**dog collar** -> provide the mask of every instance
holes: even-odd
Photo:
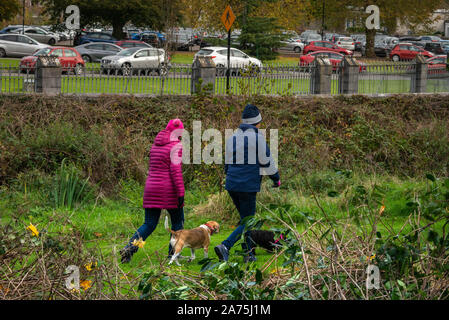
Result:
[[[212,234],[214,229],[208,224],[206,222],[204,225],[209,228],[210,232],[210,234]]]

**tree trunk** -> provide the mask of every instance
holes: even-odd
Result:
[[[121,40],[125,37],[124,36],[123,30],[124,24],[122,21],[113,21],[112,24],[113,30],[113,34],[112,32],[113,37],[117,39],[117,40]]]
[[[376,31],[375,29],[370,30],[365,28],[366,40],[365,56],[369,58],[375,58],[376,56],[374,49],[374,47]]]

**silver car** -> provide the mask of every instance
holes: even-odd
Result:
[[[59,40],[59,36],[56,34],[48,32],[41,28],[37,27],[27,27],[22,30],[22,28],[19,28],[15,30],[11,31],[11,33],[15,33],[22,34],[26,35],[32,38],[41,43],[43,43],[51,45],[55,45]]]
[[[165,62],[165,51],[162,49],[137,47],[122,50],[118,54],[114,55],[106,56],[101,59],[101,72],[110,74],[120,72],[124,75],[131,75],[136,71],[147,73],[152,72],[156,72],[160,75],[167,72],[167,65]]]
[[[123,48],[111,43],[93,42],[77,46],[75,48],[80,54],[83,59],[86,63],[93,62],[100,62],[103,57],[108,56],[115,55],[120,52]]]
[[[322,39],[321,35],[319,34],[318,34],[311,33],[307,34],[303,42],[307,45],[311,43],[313,41],[321,41]]]
[[[0,34],[0,57],[22,57],[26,56],[31,55],[38,50],[48,47],[48,45],[42,44],[31,38],[25,35],[13,34]]]
[[[300,39],[286,39],[288,40],[282,41],[280,42],[282,46],[280,49],[291,51],[293,51],[296,53],[301,53],[304,48],[304,43],[300,42]]]

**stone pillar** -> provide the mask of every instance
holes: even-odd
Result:
[[[342,67],[339,79],[340,93],[345,94],[358,94],[358,83],[359,71],[360,67],[354,58],[346,55],[342,61]]]
[[[39,93],[52,94],[61,94],[61,74],[62,72],[59,59],[57,57],[49,56],[39,56],[36,62],[35,77],[34,83],[35,87],[35,92]]]
[[[317,57],[315,60],[315,65],[312,69],[310,84],[311,86],[310,90],[311,94],[331,94],[332,69],[332,65],[329,60],[329,59],[321,57]]]
[[[197,57],[194,61],[192,65],[191,88],[191,93],[214,93],[215,87],[216,67],[214,61],[209,57]]]
[[[419,55],[416,56],[416,66],[414,84],[414,89],[412,85],[411,87],[411,91],[417,93],[425,93],[427,90],[427,81],[428,65],[426,61],[426,58],[419,54]]]

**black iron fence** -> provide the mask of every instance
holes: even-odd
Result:
[[[192,65],[174,65],[169,67],[152,69],[132,68],[128,70],[105,70],[96,65],[85,67],[67,66],[60,68],[60,87],[59,92],[63,94],[125,94],[170,95],[192,95]],[[308,95],[320,93],[315,86],[315,82],[313,78],[316,74],[317,63],[313,63],[305,65],[266,65],[260,68],[250,67],[235,67],[230,69],[229,93],[226,89],[226,68],[216,68],[213,90],[213,94],[220,95],[230,94],[239,95]],[[359,63],[357,76],[358,86],[358,91],[353,93],[374,95],[379,94],[416,92],[417,64],[413,61],[406,62],[379,62],[368,64]],[[0,65],[0,93],[29,93],[36,91],[35,67],[26,66]],[[449,73],[446,66],[435,68],[427,66],[426,92],[449,92]],[[347,93],[342,91],[342,80],[344,64],[333,64],[330,76],[330,94],[336,94]]]

